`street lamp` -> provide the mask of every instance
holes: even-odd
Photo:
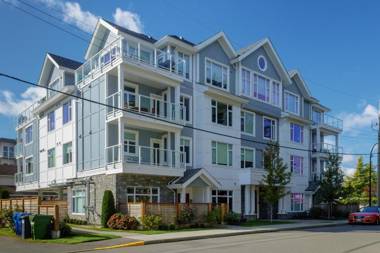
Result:
[[[376,142],[372,147],[370,153],[370,159],[369,176],[369,206],[372,206],[372,156],[373,150],[377,144]],[[379,196],[378,197],[379,199]]]

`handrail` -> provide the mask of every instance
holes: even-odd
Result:
[[[333,144],[327,143],[313,143],[313,151],[318,152],[328,153],[326,152],[334,153],[343,153],[343,147],[341,146],[337,146]]]

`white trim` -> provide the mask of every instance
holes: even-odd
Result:
[[[295,115],[300,116],[301,112],[300,114],[301,108],[301,99],[300,95],[297,94],[287,90],[284,90],[284,111],[291,114]],[[288,110],[286,107],[286,94],[295,96],[296,98],[297,96],[298,102],[298,107],[297,109],[298,113],[293,112]]]
[[[267,116],[263,116],[262,122],[263,132],[262,131],[263,138],[264,140],[277,141],[278,137],[277,139],[278,124],[278,120]],[[265,137],[264,132],[264,123],[265,119],[267,119],[275,122],[275,128],[274,135],[275,133],[275,138],[269,138]]]
[[[221,44],[223,48],[226,52],[230,58],[232,58],[236,57],[237,54],[231,43],[229,41],[227,37],[223,32],[220,32],[218,33],[199,44],[195,46],[195,48],[198,52],[199,51],[213,43],[215,41],[217,41],[221,39],[223,43],[221,43]]]
[[[209,86],[212,87],[225,91],[229,91],[230,85],[230,67],[227,65],[212,59],[207,57],[205,57],[204,60],[204,83]],[[219,86],[212,85],[212,81],[211,79],[211,83],[207,83],[207,61],[209,61],[214,64],[219,65],[223,68],[227,68],[227,87],[225,88],[223,88],[223,69],[222,72],[222,87],[217,87]],[[211,72],[211,77],[212,75],[212,70]]]
[[[163,141],[162,139],[154,138],[150,138],[150,147],[153,152],[154,150],[154,144],[159,144],[160,147],[158,149],[159,151],[163,149]],[[153,160],[154,156],[152,151],[150,154],[150,161],[152,165],[158,165],[160,164],[156,162],[158,161],[153,161],[154,159]],[[162,163],[161,158],[162,157],[159,157],[159,162]],[[159,153],[158,151],[158,156],[160,156],[160,151]]]
[[[252,147],[244,146],[242,145],[240,149],[240,150],[245,149],[253,151],[253,166],[252,168],[256,168],[256,149]],[[240,152],[240,169],[241,167],[241,150]],[[252,167],[243,167],[246,168],[250,168]],[[245,158],[244,156],[244,161],[246,161]]]
[[[125,132],[130,132],[134,134],[135,134],[135,142],[136,142],[135,146],[136,152],[135,154],[127,152],[124,151],[125,142],[125,138],[123,138],[124,140],[122,144],[122,154],[125,155],[135,156],[138,157],[139,155],[139,149],[138,151],[139,145],[139,131],[130,129],[125,127],[124,126],[123,135],[124,136],[125,136]]]
[[[229,128],[229,129],[234,127],[233,124],[233,105],[228,103],[222,102],[216,99],[212,98],[211,98],[210,102],[211,112],[211,123],[217,125],[215,126],[220,126]],[[218,103],[225,104],[227,108],[227,123],[226,125],[218,123]],[[213,115],[213,108],[215,108],[216,116],[215,121],[214,123],[212,117]],[[217,105],[211,105],[213,104],[213,100],[216,104]],[[229,116],[230,114],[229,112],[231,112],[231,117]],[[231,110],[229,110],[229,107],[231,107]],[[230,124],[231,122],[231,126]]]
[[[259,69],[263,72],[265,72],[267,70],[268,64],[266,57],[263,55],[259,55],[257,58],[257,63],[258,69]],[[263,68],[261,68],[260,64],[259,60],[260,62],[260,59],[263,59],[265,63],[265,67]]]
[[[255,137],[256,135],[256,113],[245,109],[241,109],[240,117],[240,126],[241,134],[242,134]],[[250,133],[245,132],[241,130],[241,120],[242,116],[241,115],[243,113],[247,113],[252,114],[253,118],[253,132],[252,134]]]
[[[294,76],[298,77],[301,82],[302,85],[310,99],[312,97],[311,92],[307,84],[304,80],[299,71],[297,70],[292,70],[288,72],[290,73],[289,74],[291,78],[296,77]]]
[[[35,171],[34,166],[34,158],[33,160],[34,156],[32,155],[30,155],[24,158],[25,168],[26,171],[26,160],[30,159],[31,158],[33,159],[32,162],[33,169],[31,173],[24,173],[23,171],[23,175],[26,176],[30,176],[34,174],[34,169]]]
[[[193,149],[192,138],[185,136],[180,136],[180,147],[182,146],[181,144],[181,140],[183,139],[189,141],[189,154],[190,162],[188,163],[186,163],[186,157],[184,157],[184,161],[185,165],[193,166],[191,165],[193,164],[192,159],[193,152],[192,149]],[[184,148],[182,152],[185,152]]]
[[[213,140],[211,140],[211,164],[214,166],[221,166],[230,167],[234,166],[233,162],[234,158],[233,144],[225,142]],[[227,164],[222,164],[218,163],[218,143],[227,145]],[[212,156],[213,149],[214,149],[212,144],[213,144],[214,141],[216,144],[215,151],[216,149],[216,154],[215,159],[216,159],[215,163],[213,163]],[[229,155],[229,151],[233,152],[232,153],[230,158]],[[231,145],[231,149],[229,149],[229,145]],[[231,158],[231,161],[230,159]]]
[[[181,105],[181,97],[184,97],[189,99],[189,121],[183,120],[187,123],[190,123],[191,125],[192,121],[192,117],[193,119],[192,114],[193,109],[192,104],[193,104],[192,101],[192,96],[184,93],[180,93],[180,102],[179,102]]]

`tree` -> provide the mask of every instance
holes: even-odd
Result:
[[[107,223],[109,219],[112,215],[116,213],[114,196],[113,195],[112,191],[108,190],[107,189],[104,193],[102,203],[101,223],[101,224],[103,227],[107,227]]]
[[[261,182],[263,192],[263,196],[264,200],[268,205],[270,210],[270,219],[272,223],[273,217],[273,207],[280,199],[288,194],[286,189],[286,185],[290,182],[291,177],[291,173],[281,157],[279,153],[279,147],[278,143],[269,143],[264,152],[264,168],[266,172]]]
[[[344,174],[340,167],[341,161],[340,157],[336,154],[332,154],[330,153],[328,157],[327,164],[321,180],[319,192],[319,197],[320,201],[328,203],[328,218],[332,217],[331,216],[332,208],[333,203],[337,201],[341,197],[343,192],[342,187],[344,179]]]
[[[6,189],[4,189],[0,188],[0,199],[8,199],[10,196],[10,194],[8,190]]]

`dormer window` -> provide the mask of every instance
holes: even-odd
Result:
[[[291,113],[298,115],[300,114],[300,98],[298,95],[285,91],[285,111]]]
[[[206,59],[206,84],[209,84],[216,87],[227,90],[228,88],[229,82],[228,77],[229,67],[211,60],[210,59]]]

